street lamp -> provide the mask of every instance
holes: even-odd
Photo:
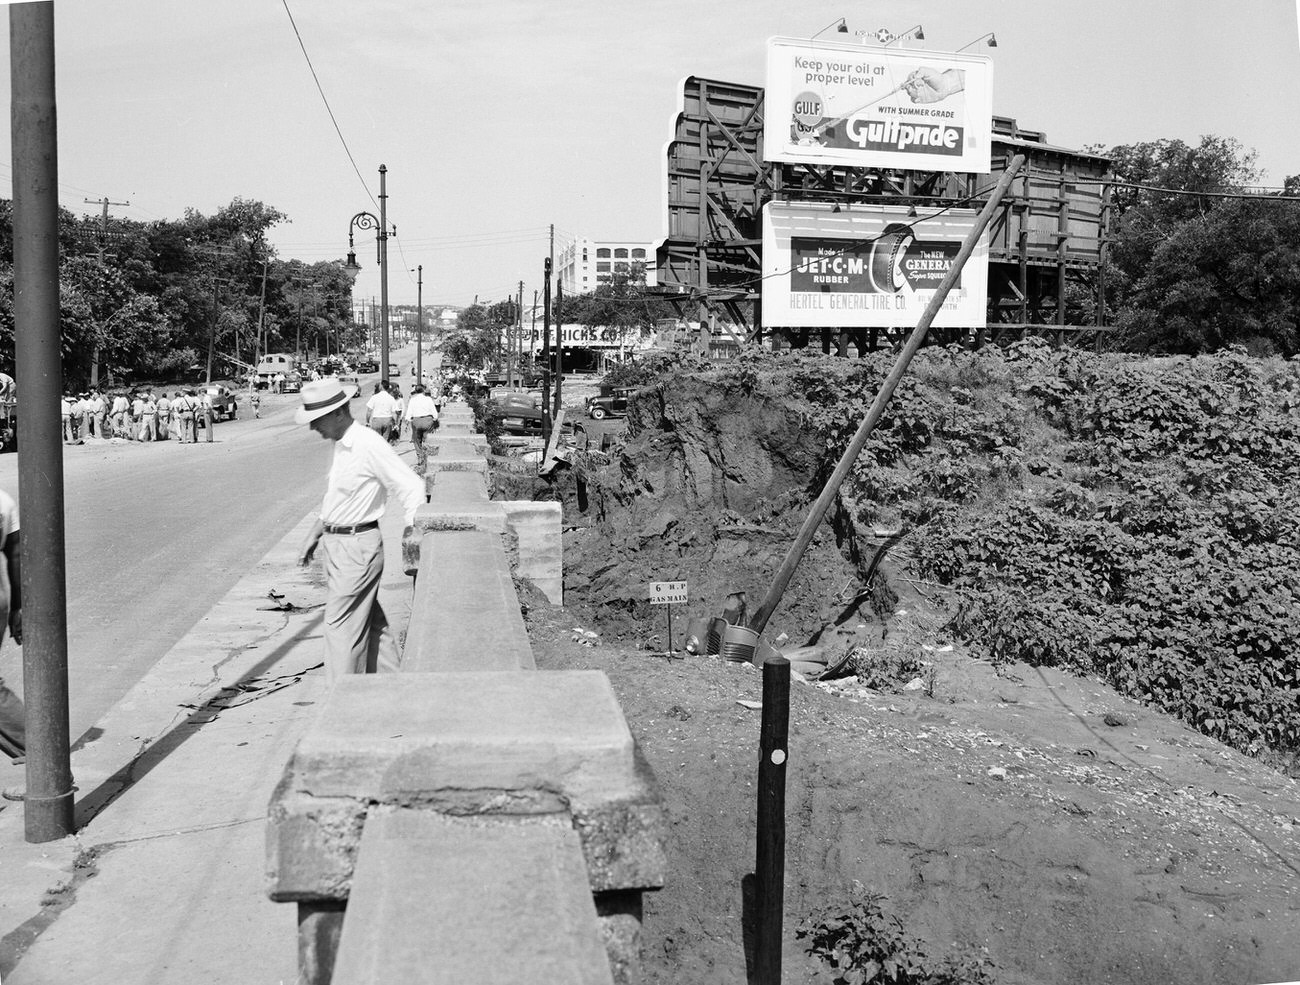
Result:
[[[814,39],[833,27],[836,28],[837,33],[847,33],[848,29],[844,18],[842,17],[828,25],[810,37],[810,41]]]
[[[357,214],[352,218],[349,229],[349,252],[344,268],[353,280],[361,268],[355,256],[353,234],[353,229],[376,229],[377,247],[377,258],[380,269],[381,289],[381,381],[387,385],[389,378],[389,327],[387,249],[388,230],[386,216],[386,166],[381,164],[379,168],[380,182],[380,215],[377,219],[373,214],[364,211]]]
[[[974,45],[983,40],[987,39],[987,46],[992,47],[997,47],[997,41],[994,33],[990,32],[979,37],[958,49],[957,52],[962,51]]]

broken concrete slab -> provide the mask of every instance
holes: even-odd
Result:
[[[347,899],[365,814],[372,805],[412,806],[453,815],[532,815],[569,811],[582,843],[593,892],[657,888],[663,884],[665,819],[656,781],[636,748],[606,676],[595,671],[511,672],[349,675],[339,679],[311,730],[302,738],[270,803],[267,847],[271,897],[281,901]]]

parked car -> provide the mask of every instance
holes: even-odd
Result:
[[[213,421],[234,420],[237,416],[237,400],[235,394],[224,384],[211,384],[204,387],[209,395],[213,406]]]
[[[637,389],[633,387],[617,387],[588,398],[585,405],[588,416],[596,420],[601,420],[607,417],[619,417],[626,416],[629,396]]]
[[[375,373],[379,372],[379,364],[377,360],[372,358],[364,358],[357,363],[357,373]]]
[[[283,388],[283,393],[297,393],[301,391],[302,383],[302,376],[296,372],[286,373],[285,382]]]

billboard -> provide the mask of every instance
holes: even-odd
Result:
[[[992,120],[992,62],[986,55],[888,48],[878,46],[772,37],[768,43],[763,137],[765,160],[872,168],[989,173]]]
[[[773,203],[764,206],[761,294],[765,326],[807,328],[914,327],[949,269],[963,242],[975,226],[976,210],[952,208],[928,218],[909,218],[907,207],[851,205],[836,212],[830,203]],[[988,250],[987,233],[979,240],[933,322],[935,327],[962,327],[986,324]]]

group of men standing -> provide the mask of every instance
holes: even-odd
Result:
[[[97,391],[84,392],[76,396],[64,395],[61,402],[64,441],[73,442],[89,437],[149,441],[161,441],[174,437],[182,443],[197,442],[198,421],[202,419],[207,430],[207,440],[212,441],[213,406],[208,391],[190,388],[176,391],[172,397],[162,390],[157,397],[149,389],[128,394],[120,393],[109,398]]]

